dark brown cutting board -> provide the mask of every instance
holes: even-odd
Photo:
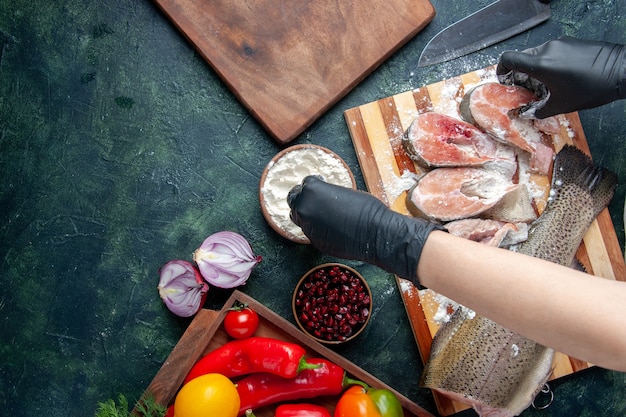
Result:
[[[294,139],[389,56],[433,19],[435,12],[429,0],[358,0],[350,1],[316,0],[258,0],[254,1],[234,0],[154,0],[195,47],[239,99],[280,145]]]

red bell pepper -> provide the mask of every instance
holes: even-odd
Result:
[[[283,404],[278,406],[275,413],[275,417],[331,417],[330,412],[325,408],[321,406],[312,404]]]
[[[284,378],[293,378],[303,370],[315,368],[320,366],[306,362],[304,348],[296,344],[266,337],[251,337],[240,340],[233,340],[210,352],[199,360],[191,369],[184,381],[184,384],[199,376],[209,373],[218,373],[231,378],[253,373],[265,372],[278,375]]]
[[[316,369],[310,369],[304,370],[295,377],[290,379],[267,373],[259,373],[248,376],[237,382],[237,388],[240,398],[240,407],[239,416],[243,416],[247,410],[253,410],[268,405],[280,402],[298,400],[329,395],[339,395],[345,387],[355,384],[362,384],[362,382],[348,378],[343,368],[327,360],[319,358],[309,359],[309,363],[321,365]]]
[[[318,405],[302,403],[303,404],[283,404],[277,407],[275,413],[275,417],[331,417],[330,412],[325,408]],[[251,410],[246,410],[245,417],[256,417]]]

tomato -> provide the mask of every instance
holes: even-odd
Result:
[[[224,327],[228,335],[236,339],[243,339],[252,336],[257,330],[259,323],[259,318],[257,313],[245,305],[238,304],[230,309],[227,313],[224,319]]]

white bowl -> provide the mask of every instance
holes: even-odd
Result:
[[[347,164],[335,153],[321,146],[309,144],[293,145],[283,150],[273,157],[264,170],[261,177],[259,188],[259,195],[261,210],[266,221],[280,235],[293,242],[306,244],[311,243],[299,227],[290,220],[290,211],[287,201],[287,195],[294,186],[299,185],[306,176],[313,175],[320,175],[326,182],[356,189],[356,181]]]

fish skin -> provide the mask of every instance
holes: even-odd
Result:
[[[532,202],[532,198],[527,186],[519,186],[504,195],[502,199],[495,205],[481,214],[482,218],[508,222],[511,223],[531,223],[538,217]]]
[[[518,415],[527,408],[550,376],[553,350],[527,339],[461,306],[434,336],[431,353],[420,382],[421,386],[439,391],[474,407],[479,415],[505,417]],[[595,166],[589,157],[573,146],[567,145],[555,157],[551,194],[547,207],[539,218],[531,226],[528,240],[516,247],[515,251],[568,266],[572,264],[577,249],[585,232],[601,210],[607,206],[613,195],[617,182],[616,175],[605,169]]]
[[[528,407],[550,376],[554,351],[505,328],[482,316],[476,315],[473,311],[461,306],[451,315],[450,320],[442,325],[433,339],[430,356],[421,379],[420,385],[451,396],[458,401],[471,405],[480,416],[487,416],[509,417],[518,415]]]
[[[595,166],[589,157],[573,146],[567,145],[556,156],[548,206],[537,221],[533,223],[529,231],[529,239],[516,247],[515,251],[554,262],[563,265],[570,266],[580,243],[590,224],[609,203],[613,196],[617,181],[616,175],[609,171]],[[559,241],[571,243],[555,245],[545,243],[550,241],[555,232],[554,224],[559,222],[571,226],[558,228],[559,236]]]

